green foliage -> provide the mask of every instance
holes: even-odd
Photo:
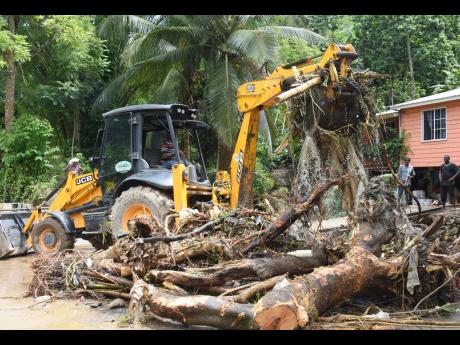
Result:
[[[5,202],[22,201],[31,201],[43,195],[49,187],[57,181],[62,168],[59,164],[61,160],[60,152],[59,148],[52,145],[51,141],[53,137],[53,130],[48,121],[42,120],[35,116],[27,114],[24,114],[14,120],[11,130],[7,132],[4,129],[0,135],[0,153],[1,157],[0,184],[0,200]]]
[[[383,141],[379,143],[375,143],[362,146],[362,153],[364,158],[371,161],[379,161],[385,163],[384,156],[385,158],[385,149],[384,145],[386,146],[386,150],[392,166],[394,170],[398,167],[401,161],[410,151],[410,147],[404,144],[407,137],[407,135],[404,131],[396,135],[395,129],[390,128],[386,128],[386,134],[389,139]]]
[[[16,103],[17,113],[26,113],[32,111],[49,120],[55,131],[59,146],[69,154],[74,130],[74,118],[79,114],[81,126],[81,132],[86,131],[91,135],[81,135],[81,142],[78,149],[88,153],[93,143],[93,136],[101,123],[100,114],[92,114],[90,106],[95,96],[103,85],[102,75],[107,72],[108,64],[103,40],[97,37],[93,16],[21,16],[18,32],[25,36],[32,44],[32,57],[30,62],[24,63],[16,81],[19,96]]]
[[[256,197],[270,192],[274,189],[275,185],[275,181],[270,174],[270,172],[264,164],[257,158],[254,173],[254,196]]]
[[[458,72],[459,42],[459,23],[458,16],[423,15],[413,15],[407,16],[395,15],[361,16],[353,16],[354,26],[354,34],[353,43],[360,56],[359,62],[366,68],[382,73],[389,73],[392,77],[378,89],[383,104],[389,105],[410,100],[409,75],[409,64],[407,40],[410,44],[416,90],[414,97],[426,96],[433,93],[436,85],[447,85],[451,88],[459,86]]]
[[[6,67],[6,63],[5,58],[7,52],[13,52],[14,60],[19,63],[22,63],[30,60],[30,45],[25,36],[17,34],[13,34],[12,32],[8,30],[8,25],[6,20],[4,16],[0,16],[0,69]]]
[[[60,74],[71,78],[80,76],[81,72],[85,74],[99,75],[103,73],[108,63],[104,57],[104,51],[101,39],[97,37],[92,16],[54,15],[44,18],[42,25],[47,37],[53,41],[53,51],[55,55],[58,69]]]
[[[259,137],[259,141],[257,146],[257,150],[256,163],[254,173],[254,196],[256,197],[270,192],[274,189],[275,185],[275,180],[270,174],[271,169],[273,169],[276,164],[273,159],[274,157],[269,152],[267,145],[263,139]]]
[[[396,169],[399,165],[402,159],[410,152],[410,148],[404,142],[407,135],[403,130],[403,132],[389,140],[386,141],[387,152],[393,168]]]
[[[319,47],[312,47],[308,45],[305,41],[295,38],[281,38],[279,44],[280,62],[284,64],[296,61],[303,58],[315,56],[321,53]]]

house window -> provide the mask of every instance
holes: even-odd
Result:
[[[427,141],[428,140],[433,140],[446,139],[446,108],[435,109],[431,110],[423,111],[423,140]]]

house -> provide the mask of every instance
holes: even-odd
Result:
[[[411,159],[411,165],[415,167],[416,178],[413,184],[414,189],[424,190],[428,197],[435,198],[439,190],[438,172],[445,154],[449,154],[453,163],[460,165],[460,87],[449,91],[393,105],[389,110],[378,114],[387,123],[393,123],[393,127],[406,136],[405,144],[411,148],[408,155]]]

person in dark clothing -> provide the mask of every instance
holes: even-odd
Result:
[[[445,154],[444,158],[444,162],[441,166],[439,174],[439,178],[441,186],[441,200],[444,210],[447,198],[447,193],[449,193],[451,202],[454,206],[456,201],[455,190],[455,180],[460,173],[460,169],[453,163],[450,162],[450,156]]]

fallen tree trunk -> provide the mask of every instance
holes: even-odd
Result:
[[[381,262],[376,256],[359,246],[354,246],[345,257],[334,265],[319,268],[309,275],[297,277],[285,287],[280,289],[274,289],[265,295],[255,306],[255,320],[261,329],[293,329],[306,326],[310,320],[314,319],[337,304],[364,288],[375,279],[382,277],[388,277],[391,273],[395,273],[400,262],[388,263]]]
[[[352,246],[346,257],[331,266],[317,268],[309,275],[297,277],[282,288],[275,288],[259,300],[254,309],[256,322],[261,329],[293,329],[306,326],[309,321],[317,317],[338,303],[350,297],[379,278],[387,278],[391,273],[395,272],[403,262],[404,258],[400,257],[390,262],[380,261],[377,256],[383,244],[391,238],[395,229],[395,218],[392,214],[396,204],[395,198],[380,178],[374,178],[367,186],[360,199],[360,207],[355,214],[355,219],[358,223],[352,241]]]
[[[161,283],[165,281],[184,287],[216,286],[221,285],[228,281],[246,278],[255,278],[263,280],[286,273],[293,274],[298,274],[305,273],[314,269],[313,268],[326,264],[326,255],[322,248],[312,249],[312,256],[299,258],[294,256],[286,256],[270,258],[263,258],[242,260],[214,266],[206,269],[197,269],[184,272],[168,270],[151,270],[145,277],[146,280],[156,283]]]
[[[253,314],[253,306],[249,304],[240,304],[231,302],[211,296],[178,296],[162,292],[153,286],[148,284],[141,280],[137,280],[131,291],[131,295],[130,312],[135,315],[138,307],[145,300],[149,306],[152,313],[156,315],[176,321],[192,325],[204,325],[224,329],[256,329],[257,325],[254,323]]]
[[[338,185],[350,179],[350,175],[346,175],[336,179],[327,181],[317,186],[310,194],[307,200],[304,202],[291,207],[285,212],[268,227],[261,236],[250,243],[242,252],[244,254],[256,247],[269,241],[280,235],[302,215],[312,209],[320,199],[321,195],[335,185]]]

